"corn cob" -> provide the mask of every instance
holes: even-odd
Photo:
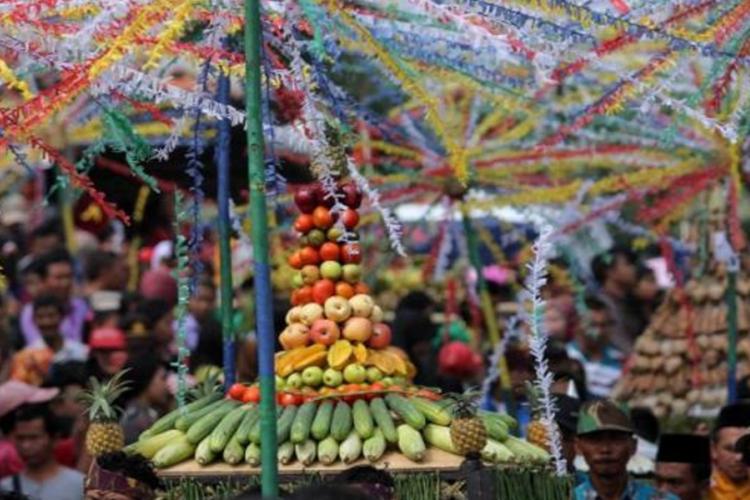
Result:
[[[318,460],[325,465],[330,465],[334,463],[338,457],[339,451],[339,444],[333,437],[329,436],[318,443]]]
[[[179,463],[193,456],[195,451],[196,446],[189,441],[185,435],[174,440],[158,452],[152,460],[156,468],[166,468]]]

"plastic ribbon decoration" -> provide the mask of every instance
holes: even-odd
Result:
[[[547,263],[551,249],[551,244],[549,240],[552,234],[552,227],[543,225],[537,240],[532,248],[534,256],[532,261],[526,264],[529,274],[526,284],[526,290],[530,297],[531,305],[531,312],[527,319],[530,332],[530,351],[534,360],[536,377],[534,384],[539,393],[539,400],[543,414],[542,421],[546,428],[552,455],[554,459],[555,468],[557,476],[563,476],[567,474],[567,468],[562,449],[560,432],[555,422],[556,407],[552,387],[554,381],[553,374],[549,371],[548,364],[545,354],[547,343],[547,334],[544,330],[544,314],[545,302],[542,297],[541,292],[547,281]]]
[[[189,218],[182,193],[175,190],[175,232],[176,236],[174,245],[177,264],[175,272],[178,285],[178,300],[176,312],[177,324],[176,340],[177,350],[177,360],[172,364],[176,369],[178,378],[177,389],[177,398],[178,406],[182,411],[185,406],[188,389],[186,376],[188,372],[187,362],[190,352],[187,346],[187,322],[188,306],[190,298],[190,286],[189,251],[187,239],[182,233],[183,226]]]

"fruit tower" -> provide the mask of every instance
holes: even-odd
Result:
[[[288,260],[295,271],[292,307],[286,316],[286,325],[278,337],[283,350],[276,355],[278,459],[283,466],[295,461],[305,467],[317,463],[327,466],[339,461],[348,464],[363,458],[376,463],[390,449],[415,462],[431,460],[430,448],[456,455],[479,455],[488,462],[547,461],[548,453],[508,434],[516,421],[507,415],[478,412],[476,396],[458,395],[443,396],[435,391],[414,386],[410,381],[416,371],[404,353],[391,345],[391,331],[383,321],[383,312],[375,303],[362,281],[361,254],[357,232],[361,194],[352,183],[334,186],[335,195],[319,186],[305,187],[296,192],[295,201],[300,213],[294,225],[300,236],[301,245]],[[191,403],[158,420],[130,449],[151,458],[162,469],[192,458],[202,467],[220,459],[231,466],[243,462],[253,467],[260,466],[261,433],[258,384],[236,383],[224,394],[213,393],[213,386]]]
[[[344,208],[334,213],[324,190],[320,186],[302,188],[295,193],[295,203],[300,212],[293,226],[300,236],[301,248],[290,256],[289,265],[296,270],[293,280],[294,290],[291,296],[292,307],[286,316],[287,325],[278,338],[283,349],[276,357],[276,371],[279,391],[295,392],[303,390],[309,395],[319,391],[324,394],[336,391],[357,391],[382,388],[396,380],[401,382],[414,376],[414,368],[402,351],[391,346],[391,330],[383,321],[383,312],[370,295],[368,288],[362,281],[361,253],[357,230],[361,195],[354,184],[344,184],[340,189],[340,199]]]

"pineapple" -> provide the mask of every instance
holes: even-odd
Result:
[[[550,441],[547,427],[542,420],[541,406],[539,403],[538,391],[531,383],[526,382],[526,390],[531,412],[531,420],[527,426],[526,433],[526,441],[544,450],[550,451],[549,445]]]
[[[487,441],[487,432],[483,421],[478,414],[478,404],[479,394],[475,393],[469,393],[465,394],[460,394],[448,395],[455,403],[453,410],[453,419],[450,425],[450,435],[452,443],[458,453],[462,455],[470,457],[479,455],[486,445]]]
[[[121,450],[124,446],[124,433],[118,422],[120,409],[114,406],[114,401],[128,389],[128,384],[121,379],[125,371],[121,371],[103,384],[93,377],[90,380],[90,388],[81,394],[81,399],[88,407],[87,411],[90,423],[86,436],[86,447],[88,452],[95,457],[108,453]]]

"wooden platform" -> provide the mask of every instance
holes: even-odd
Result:
[[[327,474],[336,474],[353,466],[365,464],[395,472],[457,472],[464,461],[463,457],[456,456],[433,448],[428,448],[425,455],[425,460],[418,463],[410,460],[398,452],[387,452],[381,460],[374,464],[362,459],[352,464],[345,464],[339,461],[329,466],[316,463],[309,467],[296,462],[286,466],[279,466],[280,475]],[[163,479],[175,479],[185,477],[200,479],[255,475],[260,474],[260,468],[253,467],[243,464],[236,466],[231,466],[224,463],[217,463],[206,466],[202,466],[191,460],[158,472]]]

